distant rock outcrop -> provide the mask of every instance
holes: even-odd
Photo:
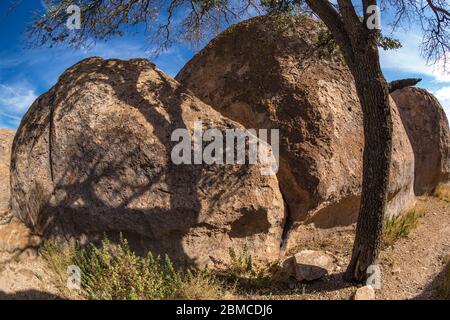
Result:
[[[347,67],[335,59],[322,58],[323,53],[316,49],[315,42],[319,35],[320,29],[317,22],[308,18],[299,17],[295,23],[280,23],[280,17],[260,17],[243,22],[228,29],[206,46],[181,70],[176,79],[204,101],[223,114],[249,128],[269,128],[280,129],[280,168],[278,176],[282,192],[289,208],[292,223],[314,223],[317,227],[326,228],[348,225],[356,221],[360,199],[362,172],[363,131],[362,114],[353,79]],[[394,133],[393,157],[388,209],[388,215],[397,215],[414,204],[413,182],[414,176],[414,158],[411,146],[396,108],[393,103]]]
[[[11,148],[15,133],[9,129],[0,129],[0,217],[8,209],[9,205],[10,190],[9,183],[10,160],[11,152]]]
[[[450,175],[450,135],[449,124],[444,110],[437,99],[430,93],[423,89],[412,87],[409,87],[393,92],[392,96],[398,107],[400,114],[414,151],[415,159],[415,191],[418,196],[427,193],[431,193],[440,182],[448,182]]]
[[[258,261],[272,261],[278,257],[285,214],[284,206],[276,177],[261,175],[261,165],[176,165],[171,160],[171,149],[177,142],[170,141],[174,129],[186,129],[192,133],[195,120],[201,120],[205,130],[209,128],[226,129],[243,127],[225,117],[187,92],[174,80],[143,59],[125,61],[90,58],[80,62],[66,71],[52,89],[37,99],[23,119],[14,142],[12,157],[11,202],[13,213],[40,234],[62,241],[74,238],[84,241],[96,240],[106,234],[113,242],[121,232],[138,253],[150,250],[156,254],[167,254],[176,262],[219,267],[228,261],[230,248],[238,250],[247,244],[250,253]]]
[[[17,219],[11,216],[9,210],[10,186],[10,172],[11,150],[15,132],[9,129],[0,129],[0,262],[7,261],[24,250],[31,247],[36,247],[39,243],[39,238],[34,236],[31,231],[22,223]]]

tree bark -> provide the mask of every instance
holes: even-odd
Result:
[[[375,30],[369,30],[366,25],[369,15],[367,10],[370,5],[377,5],[377,0],[367,0],[363,1],[364,18],[362,24],[351,0],[337,0],[339,11],[327,0],[305,0],[311,9],[323,20],[339,45],[346,62],[352,73],[354,78],[363,113],[364,139],[363,168],[363,175],[361,201],[352,256],[350,263],[344,275],[345,280],[353,282],[361,282],[367,279],[367,268],[376,263],[379,254],[382,237],[382,232],[388,193],[392,147],[392,138],[393,126],[389,97],[389,87],[383,75],[379,61],[378,44],[379,31]]]
[[[363,177],[360,209],[351,261],[344,275],[345,280],[353,282],[361,282],[367,279],[367,268],[377,262],[382,240],[382,232],[388,193],[392,147],[393,124],[389,97],[389,87],[383,75],[379,61],[378,48],[374,42],[366,48],[361,48],[355,55],[354,63],[349,66],[355,79],[356,86],[362,109],[364,130]]]

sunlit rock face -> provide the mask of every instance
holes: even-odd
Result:
[[[278,175],[281,190],[288,206],[290,220],[293,224],[292,230],[304,223],[314,223],[316,227],[331,228],[348,225],[356,221],[360,200],[362,177],[363,132],[362,114],[353,78],[347,67],[337,57],[325,58],[326,54],[315,45],[321,30],[317,22],[308,18],[300,17],[291,22],[275,16],[254,18],[231,27],[213,40],[202,50],[181,70],[176,79],[204,101],[222,114],[249,128],[280,128],[280,167]],[[414,204],[413,182],[414,176],[414,158],[411,146],[394,103],[392,103],[394,123],[394,146],[387,214],[391,216],[397,215]]]
[[[448,182],[450,175],[450,133],[448,121],[444,110],[437,99],[430,93],[424,89],[412,87],[407,87],[392,93],[393,98],[397,104],[400,114],[414,151],[415,159],[415,193],[419,195],[430,193],[434,190],[439,183],[444,183]]]
[[[9,189],[9,179],[11,147],[14,138],[15,132],[9,129],[0,129],[0,216],[5,213],[9,206],[9,198],[10,194]]]
[[[138,59],[126,61],[91,58],[80,62],[66,71],[51,90],[37,99],[22,121],[13,146],[11,173],[12,196],[11,201],[13,213],[39,234],[63,242],[73,239],[83,242],[97,240],[106,235],[115,242],[121,232],[129,241],[132,248],[143,254],[150,250],[155,254],[167,254],[175,262],[220,268],[229,262],[229,248],[237,250],[246,245],[254,258],[262,262],[271,262],[278,257],[285,214],[284,206],[276,175],[262,175],[260,165],[201,165],[173,164],[171,152],[176,142],[170,138],[175,129],[193,130],[195,121],[202,121],[204,129],[213,128],[221,130],[244,127],[223,116],[185,90],[175,81],[146,60]]]

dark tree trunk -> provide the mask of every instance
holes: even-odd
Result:
[[[342,53],[353,75],[362,109],[364,126],[364,137],[363,172],[361,203],[356,232],[356,236],[351,261],[344,275],[345,280],[361,282],[367,279],[367,268],[376,263],[381,245],[383,224],[387,200],[392,148],[392,137],[393,127],[389,96],[389,87],[383,75],[379,61],[378,46],[379,31],[367,28],[367,20],[369,16],[365,14],[362,23],[355,9],[351,0],[337,0],[339,12],[329,0],[306,0],[307,4],[325,23],[340,47]],[[377,0],[363,1],[363,12],[366,13],[369,5],[377,5]]]
[[[351,261],[344,275],[344,280],[361,282],[368,278],[366,271],[369,266],[375,264],[379,253],[382,240],[382,231],[388,193],[392,147],[393,124],[389,99],[389,88],[381,70],[377,46],[374,42],[369,48],[363,48],[355,54],[355,58],[350,67],[354,77],[363,115],[364,136],[363,172],[361,203],[357,225],[356,234]]]

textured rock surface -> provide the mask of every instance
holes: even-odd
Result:
[[[39,238],[32,235],[31,231],[22,223],[16,219],[12,218],[9,212],[10,182],[10,164],[11,148],[15,134],[14,131],[7,129],[0,129],[0,262],[7,261],[22,251],[28,248],[37,246],[39,243]]]
[[[37,99],[23,119],[13,146],[12,163],[12,193],[11,202],[13,213],[39,233],[60,240],[74,238],[82,240],[95,240],[105,234],[113,240],[121,233],[129,240],[131,246],[139,252],[150,250],[156,254],[166,253],[176,262],[187,262],[218,267],[229,259],[229,247],[239,250],[246,242],[255,260],[270,261],[278,257],[282,228],[285,218],[284,207],[276,176],[261,176],[259,165],[174,165],[170,158],[172,148],[171,135],[174,130],[186,128],[192,133],[195,120],[202,120],[204,128],[243,128],[238,124],[226,118],[184,90],[176,81],[163,73],[146,60],[138,59],[126,61],[91,58],[82,61],[66,71],[51,90]]]
[[[14,257],[27,249],[35,249],[40,245],[41,241],[40,237],[34,235],[30,229],[25,226],[22,222],[17,219],[12,219],[5,223],[0,223],[0,262],[9,261]]]
[[[354,300],[375,300],[375,290],[370,286],[363,286],[365,287],[358,288],[354,296]]]
[[[450,176],[450,133],[448,121],[445,112],[437,99],[430,93],[424,89],[409,87],[391,93],[398,107],[400,114],[414,151],[415,159],[415,184],[414,188],[417,195],[421,195],[427,193],[431,193],[439,183],[448,181]]]
[[[9,204],[9,195],[10,197],[9,188],[9,178],[10,160],[11,148],[14,137],[14,131],[7,129],[0,129],[0,218],[8,208]]]
[[[295,276],[298,281],[310,281],[322,278],[333,270],[333,258],[329,255],[323,252],[319,251],[308,250],[304,250],[294,255],[293,259]]]
[[[303,18],[295,23],[296,29],[281,27],[276,18],[265,17],[248,20],[232,27],[211,42],[181,70],[176,79],[191,90],[200,98],[226,116],[241,123],[248,128],[280,128],[280,150],[281,164],[278,176],[282,193],[289,207],[290,219],[295,224],[313,222],[317,227],[326,228],[348,225],[356,221],[359,206],[361,185],[363,140],[362,115],[352,76],[346,67],[332,59],[319,59],[313,43],[318,33],[318,26],[314,21]],[[414,174],[414,158],[411,146],[394,105],[394,146],[388,211],[388,215],[396,215],[414,204],[413,182]]]

